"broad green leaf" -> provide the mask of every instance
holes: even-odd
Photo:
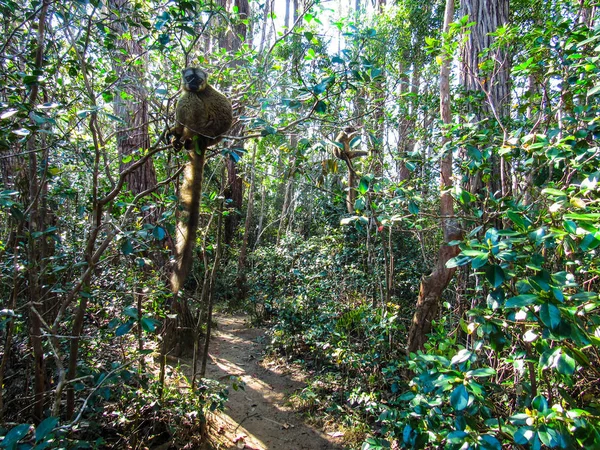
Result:
[[[35,436],[36,442],[40,442],[42,440],[54,429],[57,424],[59,420],[57,417],[48,417],[39,424],[36,428],[35,432]]]
[[[31,427],[31,425],[27,424],[20,424],[11,429],[0,443],[0,448],[14,449],[19,441],[28,434]]]
[[[480,438],[479,442],[482,448],[488,450],[502,450],[502,446],[501,444],[496,437],[493,436],[488,434],[484,434],[486,435],[481,435]]]
[[[161,241],[165,238],[166,234],[166,232],[163,227],[157,226],[153,228],[153,235],[157,240]]]
[[[447,436],[447,440],[452,443],[460,443],[464,442],[465,436],[466,438],[469,434],[464,431],[457,430],[457,431],[450,432]]]
[[[508,211],[507,214],[508,218],[519,228],[523,230],[524,230],[528,229],[531,225],[531,221],[525,216],[512,211]]]
[[[598,84],[596,85],[588,91],[587,95],[590,96],[594,95],[600,92],[600,84]]]
[[[466,249],[461,252],[462,256],[463,255],[471,257],[483,257],[485,256],[487,258],[489,254],[487,251],[476,250],[472,249]]]
[[[365,194],[366,194],[369,188],[369,182],[367,178],[363,177],[362,177],[359,184],[358,189],[359,192],[364,195]]]
[[[411,200],[408,205],[408,209],[411,214],[417,215],[419,212],[419,208],[417,204],[413,201]]]
[[[529,443],[532,439],[534,437],[535,433],[531,427],[522,427],[517,430],[514,434],[513,438],[515,443],[521,445],[525,445]]]
[[[365,208],[365,202],[363,198],[359,198],[355,201],[354,208],[355,210],[360,211],[364,210]]]
[[[591,213],[587,214],[564,214],[563,219],[571,220],[590,221],[596,221],[600,220],[600,213]]]
[[[125,239],[121,245],[121,249],[124,255],[129,255],[133,253],[134,251],[133,246],[130,240],[129,239]]]
[[[538,297],[532,294],[522,294],[517,296],[509,298],[506,302],[505,305],[506,308],[519,308],[525,306],[531,305],[536,301]]]
[[[489,281],[493,288],[499,287],[506,279],[505,273],[501,267],[497,265],[493,265],[487,267],[485,271],[486,277],[488,281]]]
[[[469,396],[466,388],[464,384],[460,384],[455,388],[451,394],[450,398],[450,402],[453,408],[457,411],[461,411],[465,409],[468,404]]]
[[[471,262],[472,268],[476,270],[484,266],[488,263],[488,259],[489,257],[487,253],[484,254],[474,258]]]
[[[133,306],[128,306],[130,307],[126,307],[123,311],[124,315],[125,315],[134,319],[137,319],[139,314],[137,308]]]
[[[576,362],[571,356],[564,352],[564,348],[558,359],[556,364],[556,368],[558,372],[564,375],[571,375],[575,372],[576,366]]]
[[[457,257],[451,258],[448,262],[447,260],[446,267],[448,268],[452,268],[462,266],[467,264],[471,261],[470,257],[458,255]]]
[[[538,431],[538,436],[542,443],[547,446],[551,448],[555,448],[559,445],[561,441],[560,434],[555,429],[551,428],[546,425],[541,425]]]
[[[549,303],[546,303],[540,306],[540,317],[542,321],[546,326],[552,330],[556,329],[559,325],[561,321],[561,314],[559,308],[553,304]]]
[[[550,188],[546,188],[542,190],[542,194],[543,193],[547,195],[551,195],[557,197],[566,197],[567,195],[565,192],[557,189]]]
[[[486,368],[481,368],[477,369],[467,372],[467,375],[469,375],[472,377],[487,377],[495,375],[496,373],[495,369],[488,367]]]
[[[586,251],[594,249],[600,245],[600,239],[597,238],[598,233],[588,233],[583,239],[580,244],[579,246],[582,251]]]
[[[545,397],[541,395],[537,395],[532,401],[532,407],[538,411],[543,413],[547,411],[548,409],[548,403]]]
[[[115,336],[118,337],[122,336],[126,334],[130,331],[133,326],[135,322],[133,320],[129,320],[118,327],[115,332]]]
[[[472,352],[466,349],[462,349],[457,352],[457,353],[452,359],[450,365],[459,364],[466,361],[470,359],[473,354]]]
[[[389,442],[385,440],[373,438],[372,437],[366,439],[361,448],[361,450],[377,450],[384,449],[392,447],[391,446]]]
[[[142,317],[141,321],[140,322],[143,330],[147,332],[153,332],[155,331],[157,326],[160,325],[160,321],[157,320],[152,318],[146,317]]]
[[[576,234],[577,226],[575,222],[571,220],[564,220],[563,225],[565,229],[565,230],[571,234]]]

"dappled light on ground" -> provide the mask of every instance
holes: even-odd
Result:
[[[264,330],[247,326],[244,317],[228,317],[220,316],[218,329],[214,333],[210,348],[210,359],[207,369],[207,376],[229,386],[229,400],[224,411],[211,417],[210,432],[213,446],[218,449],[293,450],[340,449],[344,448],[332,438],[304,423],[298,415],[285,404],[290,394],[303,387],[304,383],[296,376],[264,368],[261,364],[264,345],[263,340]],[[237,377],[244,385],[243,389],[233,390],[231,377]]]

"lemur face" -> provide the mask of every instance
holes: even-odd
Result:
[[[198,68],[192,67],[188,67],[182,71],[182,77],[183,89],[187,91],[193,92],[197,92],[201,91],[206,88],[207,82],[207,73],[202,70]]]

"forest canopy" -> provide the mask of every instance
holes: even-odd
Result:
[[[267,329],[265,360],[291,365],[306,375],[305,384],[286,399],[298,414],[339,438],[344,448],[542,449],[600,448],[600,195],[600,25],[596,0],[433,0],[328,0],[77,0],[0,0],[0,356],[0,448],[199,448],[213,441],[210,420],[227,406],[228,391],[244,387],[238,379],[208,379],[211,336],[221,317],[243,313],[250,325]],[[233,124],[207,124],[220,132],[207,149],[202,132],[185,144],[172,140],[185,67],[195,67],[207,74],[207,83],[231,102]],[[169,282],[178,259],[177,232],[190,215],[195,217],[190,269],[176,289]],[[197,184],[183,181],[193,166]],[[195,199],[197,210],[189,209],[188,194]]]

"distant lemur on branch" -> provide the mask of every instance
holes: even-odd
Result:
[[[230,101],[221,93],[208,84],[208,74],[199,68],[187,67],[182,72],[182,83],[183,93],[176,105],[176,125],[169,130],[172,144],[177,149],[185,148],[189,153],[190,162],[185,167],[184,178],[180,191],[180,198],[184,211],[178,223],[176,231],[176,260],[171,277],[171,287],[173,292],[178,292],[182,286],[192,265],[192,254],[199,222],[199,209],[206,149],[220,142],[223,134],[229,130],[233,121],[232,105]]]

